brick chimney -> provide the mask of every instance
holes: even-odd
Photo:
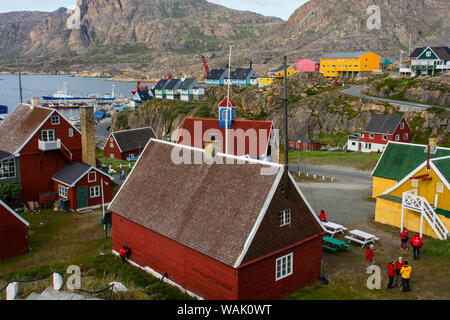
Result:
[[[95,148],[95,142],[94,119],[94,107],[90,106],[81,106],[79,110],[80,110],[80,118],[82,150],[82,159],[83,163],[96,167]]]

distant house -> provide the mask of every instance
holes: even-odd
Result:
[[[297,61],[295,64],[295,70],[298,72],[319,72],[320,70],[320,63],[309,59],[304,59]]]
[[[416,58],[411,56],[417,54],[421,48],[414,50],[413,54],[410,56],[411,64],[411,76],[444,74],[450,70],[450,47],[426,47]]]
[[[258,80],[258,86],[260,87],[264,87],[270,85],[276,81],[275,77],[259,77]]]
[[[207,157],[204,150],[152,139],[135,167],[109,207],[112,212],[113,236],[113,251],[116,255],[124,244],[132,250],[128,261],[138,267],[200,299],[228,299],[232,300],[267,299],[279,299],[320,279],[321,269],[323,228],[315,213],[290,173],[285,171],[283,165],[217,153],[210,163],[174,162],[173,156],[184,153],[193,161]],[[266,168],[271,174],[261,174]]]
[[[28,238],[28,231],[29,223],[6,204],[0,200],[0,261],[20,255],[25,254],[29,251]]]
[[[225,83],[225,79],[228,78],[228,71],[225,69],[212,69],[206,78],[206,80],[205,80],[207,85],[224,85]]]
[[[177,99],[178,95],[178,89],[182,82],[180,79],[172,79],[168,81],[168,82],[164,87],[163,91],[163,95],[165,95],[166,99],[173,100]]]
[[[192,118],[186,117],[183,121],[180,134],[175,140],[180,144],[204,149],[209,142],[214,141],[218,146],[219,152],[226,152],[225,142],[226,132],[225,127],[228,127],[228,153],[233,155],[242,156],[248,156],[255,159],[262,159],[269,156],[274,162],[278,162],[278,137],[275,132],[272,121],[236,120],[236,112],[234,102],[230,99],[229,104],[226,97],[219,104],[219,119]],[[227,115],[227,103],[229,106],[229,111]]]
[[[328,54],[320,58],[320,72],[326,77],[338,78],[342,76],[351,77],[358,76],[380,70],[380,56],[370,51],[359,51],[357,52],[340,52]]]
[[[57,172],[53,177],[54,187],[53,191],[58,194],[59,199],[65,199],[69,200],[69,207],[71,210],[75,210],[87,208],[99,208],[102,204],[106,205],[110,203],[112,199],[112,183],[113,177],[94,167],[78,162],[74,162],[67,165]]]
[[[298,151],[298,150],[303,151],[313,151],[317,150],[321,148],[321,144],[319,142],[315,142],[310,139],[299,138],[295,139],[288,139],[288,145],[290,149]]]
[[[271,78],[283,78],[284,76],[284,65],[281,66],[268,72],[268,77]],[[296,73],[297,72],[294,65],[290,65],[286,67],[287,76],[289,77],[291,75]]]
[[[347,144],[347,151],[374,152],[383,152],[389,141],[402,142],[410,143],[411,137],[411,130],[405,118],[401,116],[386,114],[374,114],[362,134],[350,135]]]
[[[139,103],[144,103],[154,98],[154,96],[152,90],[139,89],[134,95],[133,97],[133,101]]]
[[[156,135],[154,131],[151,126],[148,127],[111,132],[103,148],[103,156],[106,158],[115,158],[121,160],[126,160],[130,155],[135,156],[139,156],[143,150],[145,146],[151,138],[156,138]]]
[[[256,85],[257,83],[258,76],[254,70],[250,68],[239,68],[232,72],[232,73],[230,77],[231,84],[234,85]],[[256,79],[256,84],[255,82]]]
[[[423,145],[394,142],[390,141],[372,173],[373,179],[373,195],[376,199],[375,221],[397,227],[401,230],[405,227],[411,232],[419,232],[426,235],[443,240],[448,240],[448,233],[450,226],[450,149],[436,146],[436,138],[430,138],[429,146]]]
[[[177,89],[181,100],[184,101],[190,101],[194,99],[194,91],[196,94],[197,100],[199,97],[201,92],[197,89],[203,89],[195,78],[186,78]],[[203,93],[204,95],[204,90]]]
[[[163,99],[165,98],[164,89],[167,84],[170,81],[162,78],[156,85],[154,89],[155,95],[155,97],[159,99]]]

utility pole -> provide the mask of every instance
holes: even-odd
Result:
[[[21,62],[19,58],[18,63],[19,80],[20,102],[22,105],[23,101],[22,87],[21,74]]]
[[[284,146],[285,153],[284,151],[285,157],[284,161],[285,169],[285,182],[284,184],[285,188],[285,192],[287,195],[288,179],[289,168],[288,151],[288,103],[287,72],[287,56],[284,56],[284,96],[283,100],[284,104],[285,132],[284,136],[285,148]]]

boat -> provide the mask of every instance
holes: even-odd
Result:
[[[46,103],[51,102],[57,103],[60,102],[80,103],[95,102],[112,102],[116,100],[114,96],[114,85],[113,87],[113,91],[112,95],[108,94],[101,96],[97,94],[92,94],[85,97],[81,97],[73,96],[68,93],[67,86],[67,82],[65,82],[63,86],[62,90],[59,90],[51,96],[43,96],[42,98]]]
[[[0,114],[8,114],[8,107],[3,105],[0,105]]]

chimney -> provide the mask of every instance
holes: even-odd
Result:
[[[95,148],[95,142],[94,119],[94,107],[85,105],[80,107],[80,123],[81,129],[82,151],[82,159],[83,163],[96,167]]]
[[[437,145],[437,138],[433,137],[430,137],[429,140],[430,151],[431,153],[435,153]]]

